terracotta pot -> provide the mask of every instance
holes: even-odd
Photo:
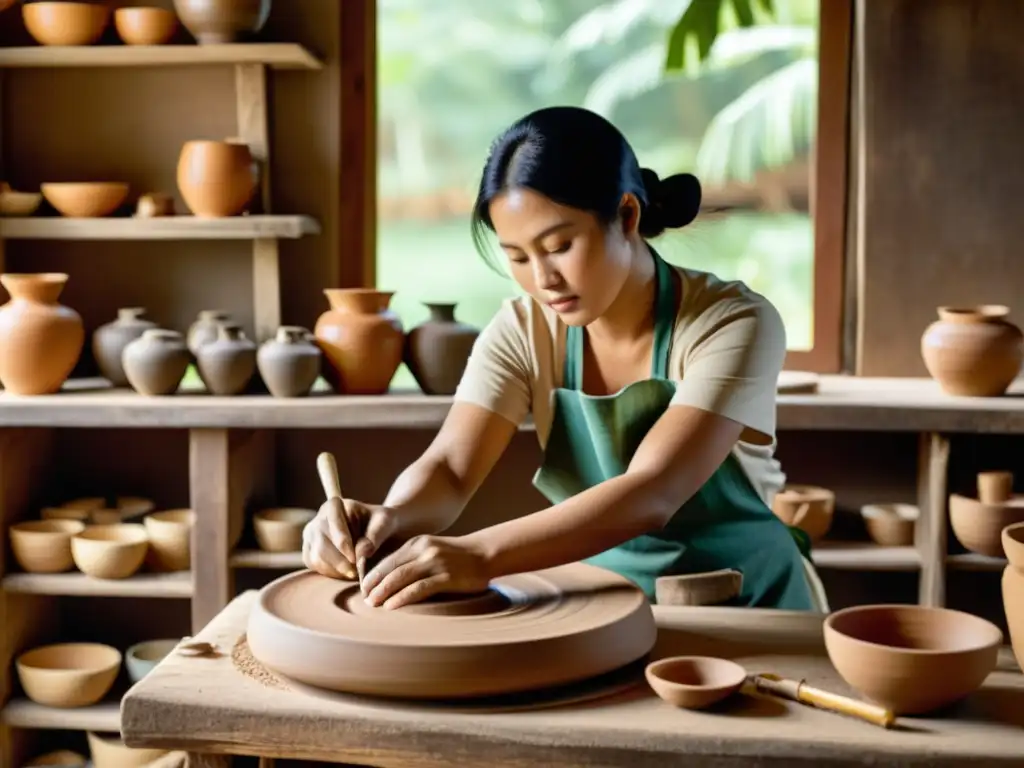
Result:
[[[834,514],[835,496],[833,492],[825,488],[807,485],[788,485],[775,495],[772,505],[772,512],[787,524],[800,529],[806,532],[814,543],[823,538],[830,528]]]
[[[326,289],[324,292],[332,308],[318,318],[314,331],[315,336],[324,355],[324,375],[337,392],[345,394],[382,394],[386,392],[403,356],[404,334],[401,322],[396,314],[387,308],[394,293],[369,289]]]
[[[141,337],[129,343],[123,352],[122,361],[126,376],[132,388],[141,394],[150,395],[169,395],[176,392],[191,361],[190,355],[182,335],[177,331],[162,329],[150,329],[145,331]]]
[[[129,184],[121,182],[53,182],[41,184],[40,189],[43,196],[62,216],[74,218],[97,218],[111,216],[123,205],[130,191]]]
[[[102,376],[108,379],[115,387],[128,387],[128,381],[123,369],[122,356],[124,348],[132,341],[141,337],[146,330],[156,328],[157,324],[143,318],[145,308],[120,308],[117,319],[96,329],[92,336],[92,350],[94,358]]]
[[[256,371],[256,344],[246,337],[241,327],[236,324],[225,323],[219,326],[217,339],[199,347],[196,357],[198,371],[207,389],[211,394],[225,396],[237,395],[245,390]]]
[[[1004,394],[1020,370],[1024,354],[1024,336],[1019,328],[1005,319],[1009,312],[1007,307],[1000,305],[984,305],[964,308],[942,307],[938,309],[939,319],[928,326],[921,339],[921,352],[927,370],[946,394],[964,396],[996,396]]]
[[[230,314],[223,310],[212,309],[214,310],[201,310],[196,319],[189,328],[187,334],[187,345],[190,352],[195,355],[202,344],[217,340],[219,324],[232,322]]]
[[[0,381],[9,393],[21,395],[51,394],[59,391],[79,360],[85,341],[83,322],[78,313],[58,303],[58,299],[69,277],[63,273],[18,274],[7,273],[0,275],[0,282],[12,298],[0,308]]]
[[[114,24],[119,37],[126,45],[158,45],[165,44],[173,38],[178,26],[178,19],[174,12],[164,9],[152,7],[127,7],[116,9],[114,13]]]
[[[225,141],[188,141],[182,149],[177,168],[177,185],[185,203],[194,215],[205,218],[217,218],[234,216],[242,213],[252,198],[258,183],[258,168],[247,145],[241,142]]]
[[[257,364],[260,375],[273,397],[300,397],[308,394],[320,373],[322,354],[320,350],[311,340],[311,334],[304,328],[297,326],[283,326],[278,329],[275,338],[267,341],[259,348],[257,355]]]
[[[200,44],[213,44],[237,42],[261,31],[267,21],[271,7],[271,0],[174,0],[174,8],[182,23]]]
[[[864,504],[861,508],[861,515],[870,538],[879,546],[894,547],[911,546],[914,542],[916,524],[919,517],[919,508],[915,505],[903,503]]]
[[[60,46],[86,46],[98,42],[109,22],[110,16],[110,7],[105,3],[71,2],[26,2],[21,10],[25,28],[36,41],[43,45]]]
[[[480,333],[479,329],[459,322],[455,318],[455,304],[425,303],[431,315],[429,319],[411,330],[406,339],[405,361],[421,389],[428,395],[453,395],[465,370],[473,345]]]
[[[1002,592],[1004,609],[1007,620],[1011,645],[1019,667],[1024,671],[1024,522],[1005,527],[1001,534],[1004,553],[1009,563],[1004,570],[1002,578]]]
[[[1003,556],[1002,530],[1007,526],[1024,521],[1024,496],[1013,496],[1003,501],[992,503],[985,503],[979,500],[958,494],[950,494],[948,501],[950,526],[956,539],[966,549],[975,553],[991,557],[999,557]]]

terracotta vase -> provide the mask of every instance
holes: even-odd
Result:
[[[50,394],[59,391],[79,360],[85,341],[84,326],[79,313],[57,302],[69,278],[65,273],[0,273],[0,282],[12,298],[0,308],[0,382],[9,393],[20,395]]]
[[[236,395],[244,391],[251,380],[256,369],[256,344],[247,338],[239,325],[232,323],[224,323],[219,326],[217,339],[199,347],[196,357],[198,372],[210,394],[222,396]]]
[[[100,373],[116,387],[128,387],[128,381],[125,375],[122,360],[123,349],[131,342],[140,337],[146,330],[156,328],[158,324],[143,318],[145,308],[134,307],[118,309],[117,319],[99,327],[93,332],[91,344],[93,355]]]
[[[313,332],[324,355],[324,376],[337,392],[345,394],[384,394],[402,360],[404,344],[404,331],[399,317],[387,308],[394,293],[369,289],[326,289],[324,293],[332,307],[318,318]]]
[[[1024,522],[1006,527],[1001,533],[1003,549],[1008,562],[1002,576],[1002,595],[1012,649],[1019,666],[1024,671]]]
[[[464,372],[474,343],[479,335],[480,330],[455,320],[455,304],[425,303],[431,315],[429,319],[411,330],[406,338],[405,361],[423,392],[432,395],[453,395]]]
[[[198,314],[197,318],[190,326],[187,333],[187,344],[190,352],[194,355],[203,344],[216,340],[218,336],[218,329],[221,324],[232,322],[230,314],[222,310],[201,310]]]
[[[130,385],[140,394],[156,396],[175,394],[191,361],[191,357],[184,339],[179,332],[165,329],[148,329],[137,339],[131,342],[126,346],[122,356],[122,361],[125,373]]]
[[[297,326],[283,326],[278,329],[276,336],[262,344],[257,353],[257,364],[259,372],[271,395],[284,398],[305,396],[309,393],[320,373],[322,356],[320,349],[311,340],[311,334],[304,328]]]
[[[259,171],[248,146],[242,142],[228,141],[189,141],[182,148],[177,168],[177,184],[185,204],[195,216],[205,218],[222,218],[241,214],[252,198],[258,184]]]
[[[174,0],[174,8],[182,24],[196,39],[201,44],[213,44],[238,42],[259,32],[266,24],[272,4],[270,0]]]
[[[926,329],[921,340],[921,353],[928,372],[939,384],[942,390],[951,395],[987,397],[1003,395],[1020,370],[1024,354],[1024,336],[1019,328],[1005,319],[1009,312],[1007,307],[1000,305],[983,305],[963,308],[941,307],[937,310],[939,318]]]

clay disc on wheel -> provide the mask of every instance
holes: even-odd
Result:
[[[488,591],[478,595],[453,595],[392,610],[367,606],[354,582],[335,580],[306,570],[289,574],[264,587],[250,617],[246,635],[253,656],[272,671],[309,685],[336,691],[394,697],[448,699],[507,694],[566,684],[614,670],[646,655],[655,644],[656,630],[652,610],[645,596],[632,582],[610,571],[581,563],[495,579]]]

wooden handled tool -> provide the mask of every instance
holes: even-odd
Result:
[[[769,673],[763,673],[750,677],[756,689],[760,692],[810,705],[820,709],[831,711],[866,721],[884,728],[890,728],[895,722],[895,716],[892,711],[883,707],[812,687],[801,681],[788,679]]]
[[[336,462],[332,453],[322,451],[317,458],[317,469],[322,486],[328,501],[334,498],[343,500]],[[363,577],[352,564],[346,562],[347,570],[341,572],[342,578],[361,581]],[[356,543],[348,526],[345,516],[341,515],[340,524],[346,534],[352,542],[353,549]]]

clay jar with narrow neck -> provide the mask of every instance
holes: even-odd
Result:
[[[951,395],[986,397],[1003,395],[1019,372],[1024,358],[1024,336],[1018,327],[1006,319],[1010,309],[1001,305],[983,305],[974,307],[939,307],[938,312],[939,319],[926,328],[921,340],[921,353],[928,372],[936,380],[943,391]]]
[[[246,389],[256,370],[256,344],[247,338],[239,324],[226,323],[219,326],[217,339],[199,347],[196,355],[198,371],[207,389],[211,394],[223,396],[237,395]]]
[[[398,316],[388,308],[394,293],[370,289],[326,289],[325,293],[331,308],[319,317],[313,331],[324,356],[323,374],[337,392],[344,394],[383,394],[388,390],[390,383],[402,360],[404,343],[404,329]]]
[[[405,361],[421,389],[428,395],[450,395],[454,393],[464,372],[471,350],[479,334],[479,330],[456,320],[455,315],[456,304],[426,303],[430,315],[429,319],[411,330],[406,339]]]
[[[184,202],[195,216],[205,218],[223,218],[241,214],[250,202],[257,187],[259,171],[248,146],[241,141],[188,141],[182,148],[177,168],[177,183]]]
[[[10,300],[0,308],[0,382],[9,393],[20,395],[34,395],[51,394],[59,391],[79,360],[85,341],[84,325],[79,313],[57,302],[69,276],[63,273],[0,274],[0,282],[10,295]]]
[[[305,396],[309,393],[320,373],[322,354],[320,350],[311,340],[311,334],[304,328],[297,326],[283,326],[278,329],[275,337],[263,343],[257,353],[257,366],[261,377],[272,396],[284,398]]]
[[[213,44],[239,42],[260,31],[266,24],[272,4],[270,0],[174,0],[174,9],[182,23],[200,44]]]
[[[129,385],[122,363],[122,352],[128,344],[141,336],[146,330],[156,328],[157,324],[144,318],[145,309],[140,307],[120,308],[115,320],[99,327],[93,332],[91,345],[94,358],[100,373],[116,387],[125,387]]]
[[[230,314],[222,310],[201,310],[198,314],[197,318],[190,326],[187,333],[187,343],[190,351],[194,356],[203,344],[216,340],[218,336],[218,329],[221,324],[232,322]]]
[[[127,379],[132,388],[141,394],[155,396],[175,394],[191,361],[191,357],[183,336],[178,331],[163,329],[148,329],[137,339],[131,342],[126,346],[122,355],[122,362]]]

